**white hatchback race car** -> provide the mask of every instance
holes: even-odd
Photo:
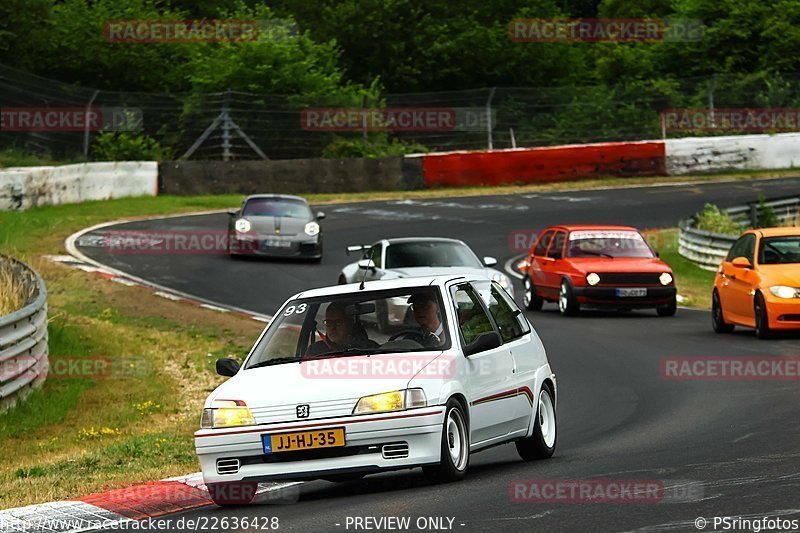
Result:
[[[524,461],[550,457],[556,446],[556,381],[540,339],[514,301],[498,283],[479,277],[447,276],[351,284],[311,290],[293,296],[282,306],[262,333],[241,367],[234,359],[217,360],[217,373],[231,377],[208,397],[203,410],[200,430],[195,433],[195,444],[204,479],[214,501],[220,505],[250,503],[259,482],[278,480],[353,480],[371,473],[417,467],[443,481],[461,480],[468,468],[471,453],[512,440]],[[386,299],[406,301],[416,325],[388,334],[360,319]]]

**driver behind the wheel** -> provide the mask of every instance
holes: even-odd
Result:
[[[420,328],[422,336],[422,345],[428,348],[436,348],[444,345],[444,328],[441,319],[441,312],[435,295],[431,292],[420,292],[411,296],[407,301],[411,305],[413,316]]]
[[[326,309],[324,323],[326,330],[326,334],[320,334],[321,339],[310,346],[306,352],[306,356],[314,356],[343,351],[349,348],[378,348],[378,344],[367,337],[362,327],[358,324],[353,316],[346,313],[347,303],[336,301],[329,304]]]

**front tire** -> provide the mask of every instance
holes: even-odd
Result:
[[[754,301],[755,329],[756,336],[761,340],[769,339],[771,335],[771,331],[769,327],[768,317],[766,305],[763,295],[760,292],[756,294]]]
[[[729,324],[725,322],[721,303],[719,297],[719,293],[715,290],[712,295],[712,324],[713,330],[717,333],[728,333],[733,331],[735,327],[733,324]]]
[[[536,293],[534,284],[528,276],[523,277],[523,302],[527,310],[538,311],[542,309],[544,302]]]
[[[674,295],[669,303],[658,307],[656,309],[658,316],[664,317],[673,316],[676,314],[677,308],[677,297]]]
[[[574,295],[572,284],[567,279],[563,279],[561,284],[558,303],[560,313],[564,316],[574,316],[580,311],[580,305]]]
[[[549,387],[544,386],[540,392],[538,403],[533,415],[535,419],[532,436],[516,441],[516,448],[521,458],[525,461],[529,461],[548,458],[552,456],[555,450],[557,439],[557,430],[555,404]]]
[[[464,408],[457,400],[451,398],[447,403],[442,431],[441,448],[441,457],[439,465],[423,467],[423,471],[442,482],[458,481],[464,478],[468,469],[470,456],[469,427]]]

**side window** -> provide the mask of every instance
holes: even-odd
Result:
[[[368,259],[372,257],[375,267],[382,268],[382,257],[383,245],[379,243],[373,246],[368,250],[365,253],[364,259]]]
[[[563,257],[563,251],[566,233],[562,231],[560,231],[555,234],[555,238],[552,239],[552,243],[548,251],[547,256],[552,258],[557,257]]]
[[[534,255],[539,256],[544,256],[551,240],[552,240],[553,232],[552,230],[545,232],[539,240],[534,250]]]
[[[459,285],[452,294],[456,309],[460,331],[465,344],[468,344],[475,340],[480,334],[493,331],[493,327],[489,318],[480,302],[480,296],[468,285]]]
[[[745,243],[743,252],[743,256],[747,258],[750,261],[751,265],[754,264],[754,260],[755,248],[756,239],[754,235],[750,234],[745,236]]]
[[[729,262],[738,257],[746,257],[753,263],[755,244],[755,236],[751,234],[747,234],[738,239],[731,248],[725,260]]]
[[[473,284],[485,302],[500,331],[501,337],[504,343],[509,342],[522,336],[530,331],[529,323],[511,297],[495,282],[474,282]]]

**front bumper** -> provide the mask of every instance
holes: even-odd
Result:
[[[575,287],[573,291],[578,301],[583,305],[601,307],[624,308],[643,308],[656,307],[670,303],[676,297],[677,289],[673,286],[621,287],[597,286]],[[645,288],[648,293],[644,296],[629,297],[617,295],[617,289],[627,289],[629,288]]]
[[[781,330],[789,330],[800,329],[800,299],[786,299],[775,297],[768,289],[763,292],[765,299],[770,329]]]
[[[298,235],[287,237],[277,236],[260,236],[243,235],[234,233],[229,235],[231,254],[270,257],[280,257],[317,259],[322,257],[322,240],[319,235],[311,237],[304,235]],[[268,245],[268,241],[281,243],[282,246]]]
[[[233,481],[255,481],[315,479],[335,474],[357,472],[365,473],[405,468],[440,462],[441,434],[445,411],[443,405],[396,412],[344,417],[314,421],[269,424],[231,428],[201,430],[195,433],[195,445],[205,483],[217,483]],[[267,454],[263,453],[261,435],[331,428],[344,428],[346,447]],[[385,457],[383,445],[407,443],[408,451],[407,456]],[[217,460],[239,459],[240,466],[235,473],[219,474]],[[283,454],[295,454],[289,458]]]

